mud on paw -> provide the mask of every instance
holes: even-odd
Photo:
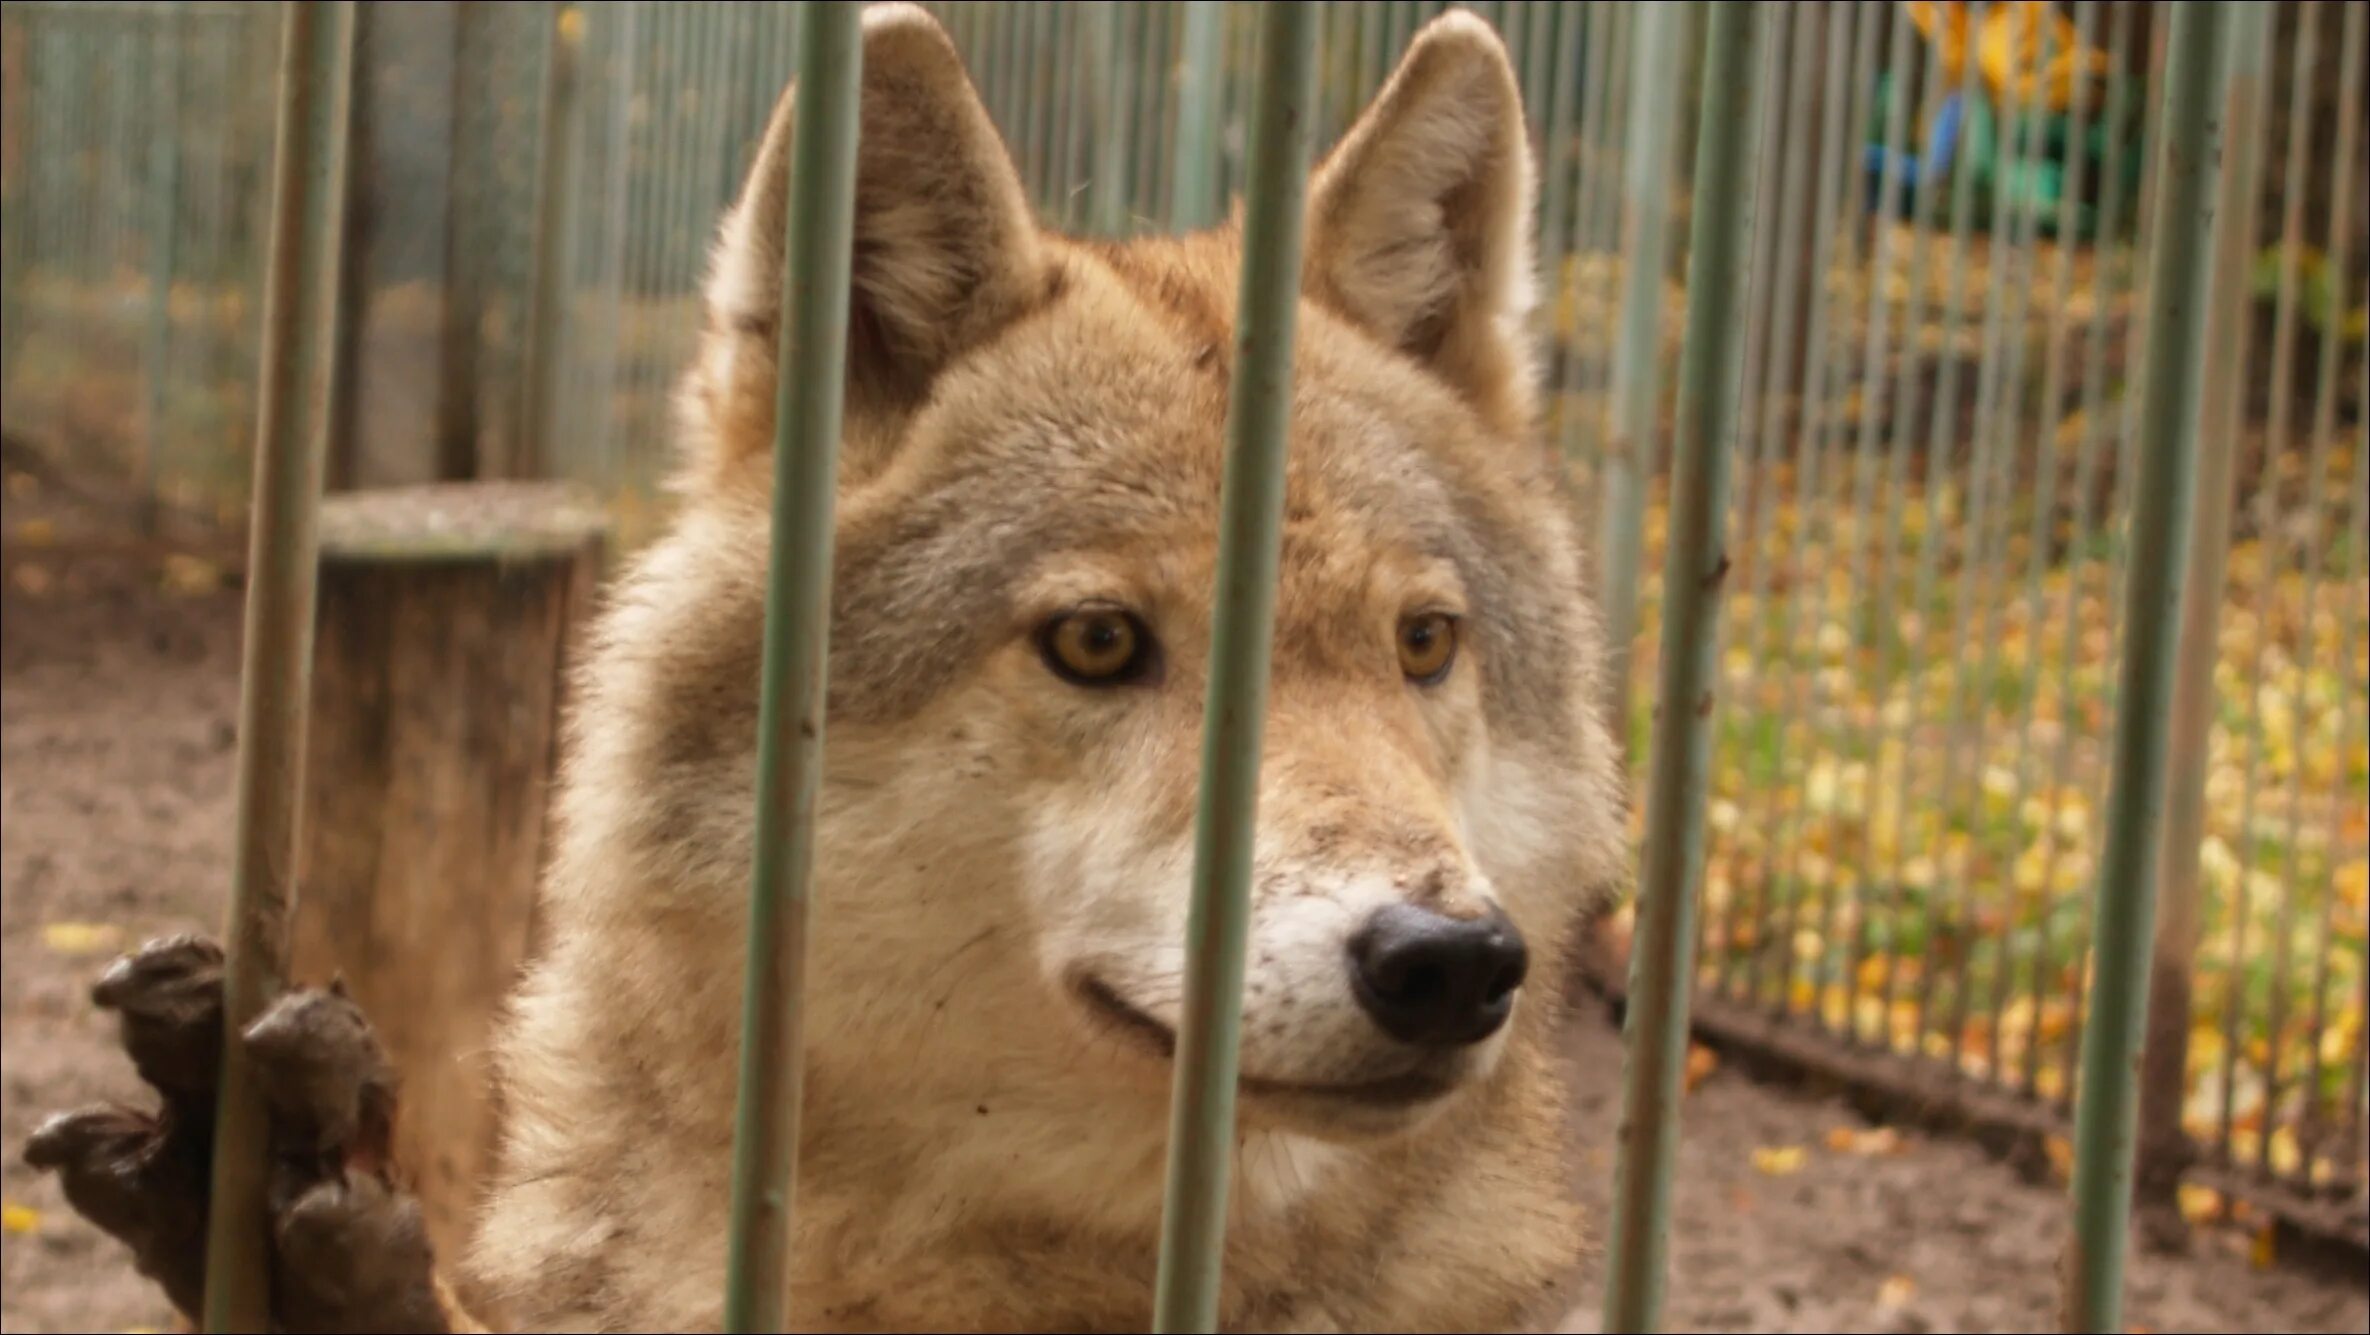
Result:
[[[274,1326],[288,1331],[448,1331],[420,1210],[395,1177],[389,1151],[397,1095],[391,1067],[357,1004],[334,981],[328,990],[291,990],[245,1028],[240,1038],[270,1113],[269,1208],[272,1216]],[[202,1305],[211,1160],[223,1045],[223,952],[211,939],[183,935],[153,941],[112,963],[92,987],[92,1002],[117,1016],[121,1047],[160,1100],[154,1112],[111,1103],[53,1115],[30,1136],[23,1155],[30,1167],[56,1172],[71,1208],[131,1249],[137,1270],[157,1282],[184,1316],[194,1318]]]

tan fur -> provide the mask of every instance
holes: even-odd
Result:
[[[1080,1000],[1088,977],[1167,1025],[1176,1023],[1240,238],[1232,232],[1096,245],[1042,231],[945,34],[918,8],[880,5],[867,12],[856,276],[807,1019],[808,1062],[791,1303],[800,1330],[1145,1329],[1150,1311],[1171,1068],[1156,1044]],[[1529,295],[1530,168],[1514,81],[1494,33],[1461,13],[1437,20],[1313,183],[1261,808],[1224,1322],[1234,1329],[1500,1329],[1550,1315],[1583,1245],[1550,1046],[1569,931],[1625,880],[1612,746],[1591,708],[1600,649],[1555,468],[1529,435],[1536,381],[1520,324]],[[502,1052],[508,1134],[466,1280],[479,1314],[516,1329],[712,1330],[720,1319],[753,786],[789,101],[786,95],[743,198],[722,228],[707,339],[685,384],[680,517],[614,595],[582,681],[546,898],[551,943],[522,989]],[[1530,939],[1534,964],[1508,1029],[1459,1057],[1457,1091],[1412,1113],[1276,1088],[1394,1075],[1408,1060],[1352,1003],[1342,940],[1365,912],[1402,898],[1461,914],[1499,903]],[[1047,617],[1089,599],[1133,608],[1161,639],[1163,667],[1150,684],[1087,691],[1049,673],[1033,637]],[[1394,655],[1398,619],[1428,609],[1464,617],[1460,659],[1439,687],[1410,686]]]

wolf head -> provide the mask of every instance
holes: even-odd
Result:
[[[1120,243],[1074,241],[1039,228],[1008,156],[944,32],[919,8],[883,4],[866,15],[854,255],[809,1002],[811,1108],[1027,1112],[1050,1152],[1089,1137],[1156,1164],[1180,1002],[1241,239],[1236,228]],[[1600,647],[1555,461],[1534,440],[1538,382],[1528,338],[1533,174],[1516,83],[1499,39],[1476,17],[1452,12],[1424,29],[1373,104],[1316,168],[1309,192],[1272,675],[1259,793],[1241,1067],[1245,1124],[1345,1144],[1406,1133],[1493,1079],[1543,1022],[1570,929],[1619,882],[1622,799],[1596,700]],[[569,801],[579,875],[715,944],[710,989],[736,989],[754,810],[752,786],[792,113],[786,94],[718,242],[704,341],[681,395],[682,509],[674,532],[643,560],[608,627],[584,743],[590,780]]]

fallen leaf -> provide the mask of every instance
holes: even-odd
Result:
[[[12,573],[12,581],[19,590],[32,597],[40,597],[46,594],[54,584],[54,577],[48,569],[40,565],[27,562],[17,565]]]
[[[1878,1307],[1886,1309],[1896,1309],[1906,1305],[1915,1294],[1916,1286],[1913,1278],[1902,1274],[1896,1274],[1887,1278],[1880,1286],[1876,1300]]]
[[[111,924],[63,921],[45,924],[43,930],[44,944],[54,953],[71,956],[96,954],[115,948],[121,938],[120,928]]]
[[[186,594],[209,593],[222,585],[222,571],[214,563],[182,553],[173,553],[162,559],[161,582],[167,591]]]
[[[30,499],[38,494],[40,486],[39,480],[32,472],[12,471],[6,475],[6,493],[9,498],[23,500]]]
[[[26,1235],[37,1231],[41,1222],[41,1213],[34,1208],[11,1202],[0,1206],[0,1231],[15,1235]]]
[[[2180,1215],[2187,1222],[2193,1225],[2207,1222],[2218,1216],[2223,1211],[2223,1199],[2220,1193],[2212,1188],[2196,1184],[2183,1183],[2178,1187],[2177,1202]]]
[[[1873,1156],[1897,1153],[1903,1147],[1899,1132],[1892,1127],[1861,1128],[1838,1126],[1830,1130],[1825,1137],[1825,1145],[1831,1151],[1862,1156]]]
[[[1807,1149],[1801,1146],[1765,1147],[1756,1147],[1751,1154],[1752,1165],[1757,1171],[1769,1176],[1787,1176],[1799,1172],[1807,1162]]]
[[[2255,1268],[2265,1270],[2272,1268],[2276,1260],[2276,1228],[2266,1223],[2254,1235],[2250,1243],[2248,1255],[2250,1262]]]
[[[29,519],[17,524],[15,539],[24,545],[34,547],[46,547],[53,544],[56,536],[54,523],[46,519]]]
[[[1711,1049],[1699,1044],[1690,1044],[1686,1062],[1684,1085],[1687,1091],[1691,1092],[1718,1068],[1717,1054]]]
[[[2044,1138],[2044,1149],[2055,1177],[2060,1181],[2070,1180],[2074,1157],[2071,1143],[2063,1136],[2051,1135]]]

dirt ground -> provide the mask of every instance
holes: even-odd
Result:
[[[228,876],[240,615],[236,591],[168,592],[161,583],[203,584],[186,571],[161,582],[155,563],[86,565],[46,556],[27,580],[13,556],[0,616],[0,1136],[7,1221],[0,1239],[0,1327],[10,1332],[163,1329],[169,1312],[116,1246],[67,1212],[52,1185],[18,1163],[24,1138],[44,1114],[96,1098],[136,1095],[136,1084],[83,995],[89,979],[113,951],[156,933],[212,926]],[[1893,1153],[1863,1154],[1829,1148],[1830,1136],[1867,1130],[1845,1106],[1715,1072],[1687,1098],[1676,1188],[1669,1324],[1672,1330],[1989,1331],[2053,1329],[2056,1253],[2065,1212],[2061,1189],[2030,1185],[1968,1144],[1904,1135]],[[2248,1261],[2238,1240],[2207,1236],[2185,1258],[2137,1257],[2130,1287],[2129,1320],[2149,1330],[2363,1331],[2370,1326],[2370,1283]],[[1590,1149],[1577,1171],[1601,1209],[1612,1185],[1610,1145],[1618,1114],[1619,1036],[1594,1012],[1579,1036]],[[1566,1328],[1595,1330],[1594,1292]]]

